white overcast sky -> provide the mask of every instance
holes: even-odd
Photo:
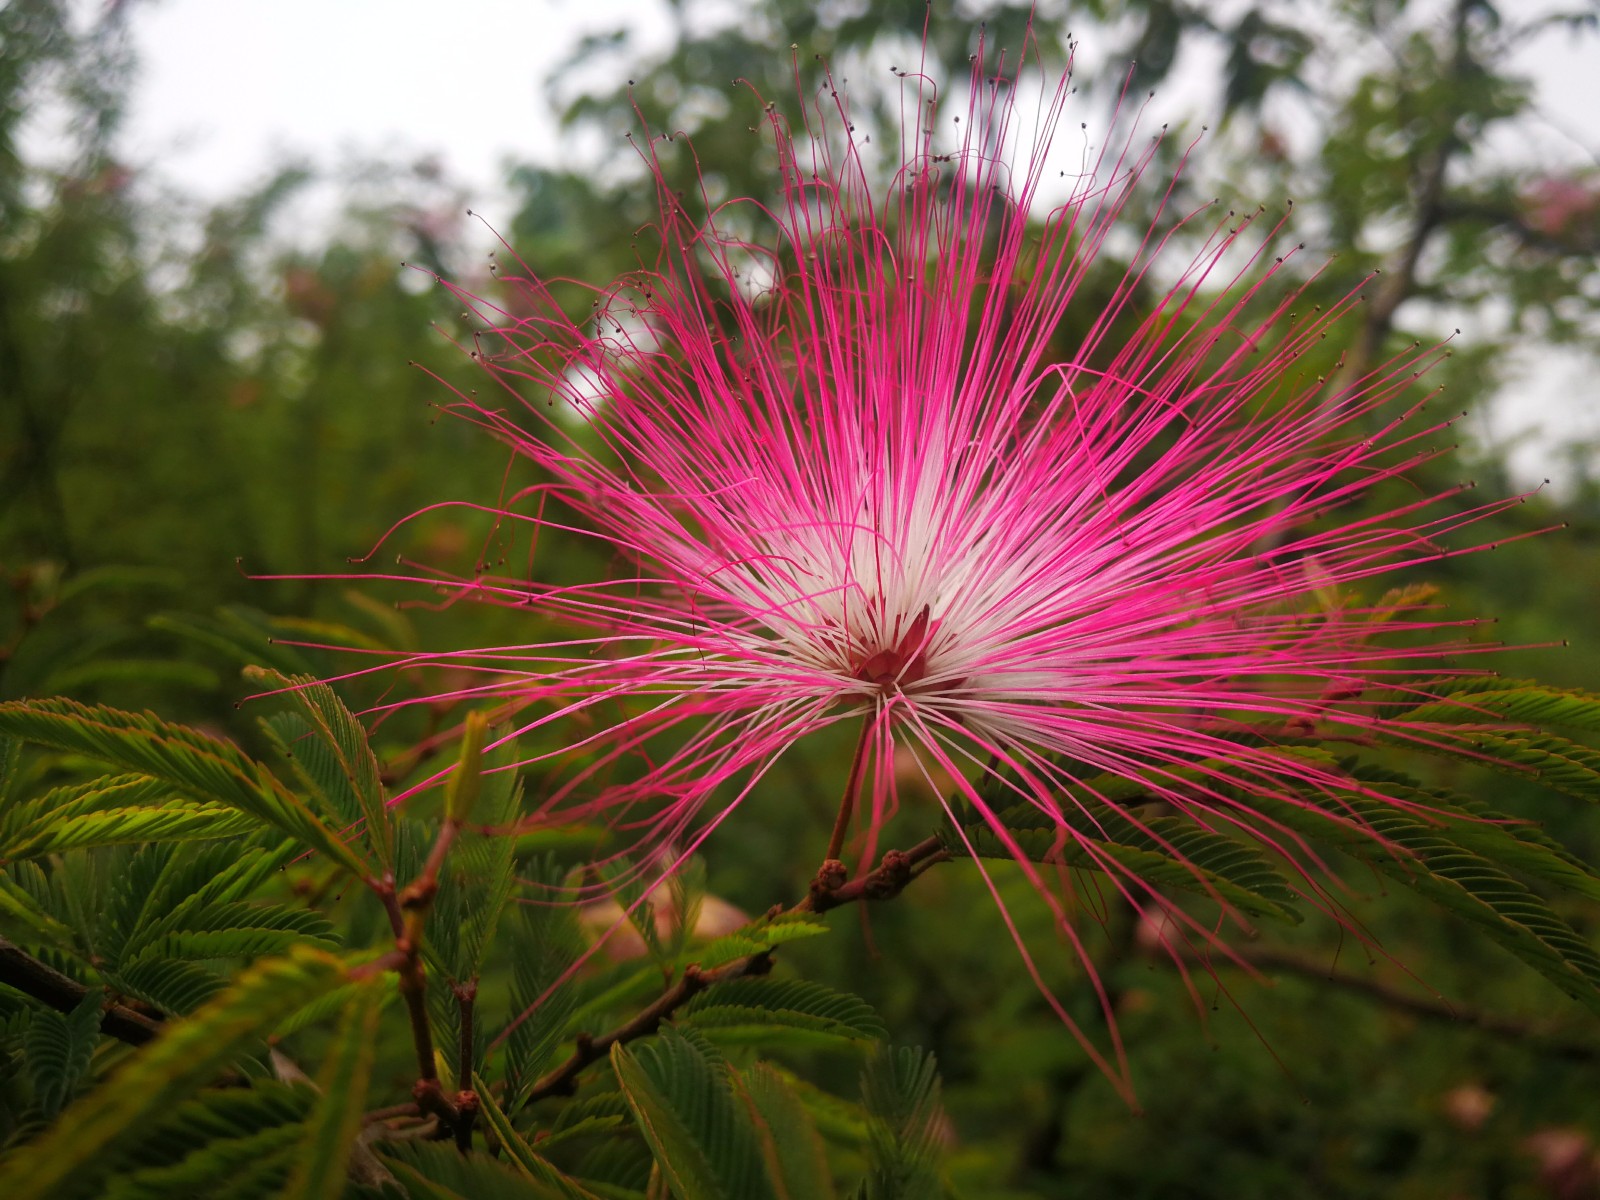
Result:
[[[277,155],[306,152],[326,166],[352,151],[399,160],[426,154],[440,157],[451,175],[476,186],[493,187],[502,159],[552,161],[558,154],[558,126],[544,98],[543,81],[570,53],[583,32],[627,23],[637,28],[645,46],[665,44],[670,30],[661,5],[649,0],[366,0],[161,0],[133,8],[132,30],[142,66],[123,144],[135,162],[152,163],[188,192],[219,199],[259,180]]]
[[[559,153],[557,126],[544,97],[542,81],[572,53],[581,33],[627,24],[640,54],[669,42],[671,26],[662,0],[314,0],[155,0],[134,6],[132,27],[142,66],[124,144],[134,161],[154,164],[186,189],[212,198],[227,195],[256,180],[278,152],[307,152],[326,163],[351,150],[390,155],[435,153],[466,182],[492,185],[504,157],[550,161]],[[1517,64],[1536,78],[1543,110],[1552,118],[1551,141],[1563,140],[1556,128],[1568,128],[1593,151],[1600,147],[1600,38],[1579,44],[1554,31],[1526,49]],[[1200,81],[1175,79],[1163,93],[1204,94]],[[1507,13],[1552,6],[1542,0],[1501,0]],[[1238,8],[1235,0],[1217,0],[1217,9]]]
[[[433,155],[492,219],[503,216],[498,183],[504,160],[558,162],[563,147],[545,96],[542,81],[570,55],[583,32],[628,24],[639,56],[668,43],[672,28],[661,0],[184,0],[158,0],[133,7],[132,28],[142,66],[122,143],[127,159],[201,199],[220,200],[262,180],[272,164],[289,155],[307,155],[325,168],[353,155],[402,162]],[[1546,165],[1589,163],[1600,150],[1600,37],[1578,43],[1552,32],[1525,49],[1516,65],[1536,79],[1543,122],[1527,142],[1505,147],[1520,158],[1529,148]],[[1543,428],[1515,457],[1527,476],[1552,473],[1548,436],[1578,432],[1600,437],[1600,403],[1592,361],[1542,355],[1498,409],[1493,424],[1496,437]],[[1170,104],[1206,95],[1208,80],[1176,78],[1162,91]],[[1554,0],[1501,0],[1508,14],[1548,8]]]

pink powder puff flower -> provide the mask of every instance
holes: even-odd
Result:
[[[502,304],[455,289],[474,318],[473,353],[513,400],[505,409],[465,394],[454,407],[530,459],[540,482],[502,504],[500,518],[597,542],[627,567],[609,581],[560,586],[487,574],[452,586],[453,597],[529,608],[574,630],[569,639],[409,659],[458,672],[452,699],[503,701],[520,712],[523,731],[560,722],[577,775],[538,805],[535,820],[601,819],[638,832],[636,869],[666,873],[755,791],[773,762],[805,736],[844,721],[861,732],[829,858],[839,856],[855,821],[857,861],[871,862],[908,765],[941,797],[952,787],[1011,849],[1076,946],[1064,899],[995,815],[996,797],[1032,807],[1100,864],[1131,904],[1167,911],[1160,894],[1072,830],[1063,787],[1100,772],[1129,777],[1207,827],[1244,832],[1295,864],[1308,899],[1335,913],[1312,852],[1248,801],[1353,787],[1328,761],[1235,736],[1246,725],[1297,734],[1371,721],[1359,697],[1461,649],[1462,628],[1415,602],[1361,607],[1355,596],[1394,571],[1463,551],[1449,537],[1498,505],[1469,509],[1413,488],[1397,506],[1353,504],[1440,451],[1414,379],[1442,350],[1411,350],[1358,376],[1301,365],[1358,294],[1318,311],[1269,248],[1279,238],[1211,205],[1176,214],[1171,183],[1161,193],[1157,228],[1130,231],[1120,219],[1159,141],[1063,157],[1052,140],[1071,89],[1034,68],[984,65],[982,52],[952,122],[923,74],[901,74],[905,121],[892,181],[880,188],[844,96],[827,84],[798,132],[767,108],[779,165],[777,201],[736,200],[695,218],[666,184],[656,138],[636,142],[660,200],[654,261],[595,295],[593,314],[573,320],[532,270],[508,280]],[[1111,243],[1130,260],[1115,291],[1086,313],[1083,283]],[[1113,1025],[1108,1057],[1051,1001],[1092,1057],[1125,1088],[1126,1062]],[[1038,114],[1024,114],[1015,97],[1043,84]],[[1088,331],[1065,353],[1055,342],[1063,325]],[[1005,914],[1031,975],[1049,997],[1029,950]],[[624,759],[643,763],[625,783],[605,778]]]

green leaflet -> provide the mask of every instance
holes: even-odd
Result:
[[[258,724],[301,791],[315,799],[321,809],[341,828],[358,825],[363,819],[362,809],[349,780],[341,769],[336,752],[297,711],[286,710],[263,717]]]
[[[36,880],[29,877],[39,871],[35,864],[24,862],[0,872],[0,914],[26,928],[43,942],[62,950],[76,947],[77,939],[73,928],[61,921],[41,900],[41,894],[48,888],[41,874]]]
[[[1451,681],[1453,688],[1438,701],[1424,703],[1395,714],[1407,722],[1450,724],[1476,724],[1499,720],[1534,726],[1554,725],[1600,732],[1600,694],[1574,689],[1555,688],[1533,680],[1491,678]]]
[[[784,1031],[796,1031],[828,1039],[870,1041],[885,1037],[886,1031],[876,1012],[860,998],[805,980],[779,980],[746,977],[720,983],[694,997],[678,1010],[679,1019],[718,1039],[761,1044],[775,1039]]]
[[[249,902],[238,897],[252,894],[295,847],[286,840],[274,849],[212,841],[181,850],[172,844],[150,844],[133,851],[108,851],[98,856],[104,872],[63,870],[55,874],[62,897],[82,899],[90,906],[79,925],[89,925],[86,943],[78,952],[115,987],[172,1013],[189,1012],[221,987],[224,978],[212,964],[219,960],[282,953],[297,945],[333,946],[333,930],[321,914],[303,908]],[[92,866],[90,855],[70,860],[73,866]]]
[[[543,1187],[549,1196],[563,1200],[596,1200],[595,1195],[558,1170],[547,1160],[535,1152],[514,1128],[510,1120],[495,1101],[491,1090],[481,1077],[473,1076],[473,1086],[479,1098],[483,1120],[505,1151],[512,1164],[528,1178]]]
[[[91,1059],[99,1037],[103,993],[91,987],[71,1012],[64,1014],[49,1010],[34,1011],[30,1015],[24,1042],[24,1058],[34,1095],[33,1102],[39,1116],[49,1120],[58,1114],[88,1073]]]
[[[192,1013],[224,987],[224,979],[214,971],[193,963],[175,960],[141,959],[122,967],[103,967],[101,972],[107,984],[113,989],[146,1002],[164,1013],[180,1015]]]
[[[380,1147],[385,1163],[404,1186],[412,1200],[560,1200],[560,1194],[518,1172],[508,1165],[480,1154],[464,1157],[453,1145],[410,1141],[399,1143],[384,1143]]]
[[[514,911],[512,937],[520,949],[514,959],[509,1018],[513,1020],[528,1014],[505,1039],[504,1054],[505,1110],[516,1113],[565,1036],[578,1010],[573,979],[551,989],[583,951],[575,913],[568,905],[522,905]],[[535,878],[553,879],[559,872],[552,864],[536,864],[533,868]]]
[[[1468,761],[1483,767],[1535,780],[1546,786],[1593,802],[1600,801],[1600,750],[1538,728],[1547,724],[1588,731],[1600,730],[1600,695],[1575,689],[1559,689],[1528,680],[1487,679],[1436,681],[1435,690],[1449,689],[1440,699],[1385,707],[1383,717],[1403,727],[1392,732],[1379,724],[1372,732],[1386,742]]]
[[[347,1165],[362,1127],[362,1116],[376,1052],[376,1039],[384,982],[381,974],[361,979],[348,1003],[317,1081],[319,1094],[304,1127],[303,1137],[293,1152],[294,1169],[282,1195],[288,1200],[334,1200],[345,1192]]]
[[[869,1171],[861,1192],[862,1200],[937,1200],[942,1194],[939,1170],[942,1111],[936,1062],[932,1055],[913,1047],[885,1047],[868,1062],[861,1081],[863,1103],[867,1115]]]
[[[264,668],[252,667],[245,669],[245,676],[254,682],[277,690],[295,705],[302,719],[315,731],[323,748],[333,755],[338,771],[364,821],[364,837],[385,872],[394,872],[394,836],[379,764],[369,744],[365,729],[328,686],[309,676],[284,675]],[[296,747],[290,743],[284,750],[292,756]],[[321,774],[325,781],[329,774],[325,769]]]
[[[170,1200],[174,1197],[226,1195],[231,1200],[237,1197],[278,1195],[302,1127],[296,1125],[279,1125],[244,1133],[235,1137],[208,1142],[190,1151],[177,1162],[157,1167],[149,1167],[112,1178],[104,1195],[105,1200]],[[246,1176],[254,1177],[255,1187],[246,1184]]]
[[[1592,802],[1600,802],[1600,752],[1558,735],[1534,731],[1433,728],[1418,737],[1378,731],[1376,735],[1386,743],[1448,757],[1535,782],[1555,790]]]
[[[684,957],[707,969],[780,946],[787,942],[826,934],[828,926],[815,916],[803,913],[781,913],[774,917],[761,919],[731,933],[714,939],[685,953]]]
[[[762,1154],[779,1200],[831,1200],[836,1195],[822,1139],[801,1100],[775,1069],[759,1061],[733,1080],[736,1095],[745,1104],[758,1134]]]
[[[340,960],[319,951],[298,948],[288,956],[254,964],[190,1018],[172,1023],[156,1040],[133,1055],[106,1083],[66,1110],[57,1123],[7,1162],[8,1200],[47,1200],[67,1185],[101,1170],[106,1149],[125,1143],[156,1122],[179,1100],[197,1090],[232,1060],[245,1044],[265,1035],[277,1021],[314,997],[343,983],[347,977]]]
[[[52,694],[73,693],[120,683],[131,683],[147,687],[155,683],[170,688],[198,691],[213,691],[222,683],[216,672],[200,664],[149,657],[100,657],[62,665],[50,671],[39,690]]]
[[[538,1144],[541,1150],[547,1153],[553,1148],[572,1141],[611,1133],[627,1123],[629,1115],[625,1102],[618,1091],[606,1094],[615,1101],[620,1111],[616,1114],[582,1116],[574,1119],[568,1115],[580,1107],[581,1101],[570,1101],[563,1105],[557,1117],[558,1127],[553,1130],[540,1130]]]
[[[462,982],[478,977],[516,887],[516,839],[499,831],[514,821],[523,791],[514,766],[519,756],[514,738],[482,755],[481,790],[473,810],[472,821],[458,836],[442,874],[435,904],[436,919],[430,922],[429,949],[437,964],[455,981]]]
[[[1308,796],[1306,806],[1289,801],[1254,796],[1250,802],[1280,823],[1312,838],[1337,845],[1342,851],[1372,865],[1440,906],[1470,921],[1574,998],[1600,1013],[1600,956],[1535,893],[1487,858],[1451,840],[1459,827],[1452,823],[1434,823],[1381,800],[1353,793],[1335,798]],[[1475,834],[1480,839],[1490,836],[1483,827]]]
[[[305,673],[313,670],[310,663],[296,648],[284,644],[274,636],[283,634],[279,623],[257,610],[242,606],[227,606],[217,610],[214,616],[177,612],[157,614],[146,622],[150,627],[212,649],[241,667],[266,664],[286,674]],[[336,644],[356,645],[354,640],[338,642],[328,639]]]
[[[175,1196],[194,1196],[220,1193],[229,1197],[277,1194],[289,1172],[288,1156],[302,1133],[302,1124],[313,1100],[309,1088],[256,1079],[250,1088],[213,1089],[181,1104],[127,1148],[121,1158],[117,1175],[107,1182],[106,1200],[170,1200]]]
[[[163,781],[140,775],[122,775],[57,787],[31,799],[8,805],[0,815],[0,859],[11,861],[96,845],[210,838],[242,834],[258,827],[244,814],[218,803],[194,801],[177,794]]]
[[[17,739],[0,736],[0,827],[4,827],[10,819],[18,797],[20,782],[21,744]]]
[[[767,1172],[758,1135],[747,1110],[735,1097],[724,1066],[699,1042],[668,1026],[656,1037],[632,1047],[619,1043],[612,1048],[611,1062],[637,1123],[677,1200],[776,1200],[777,1194]]]
[[[323,854],[362,879],[371,873],[358,855],[316,815],[263,768],[231,745],[185,727],[169,724],[155,717],[56,699],[0,703],[0,732],[57,749],[84,755],[161,780],[192,799],[222,803],[286,833],[306,847]]]
[[[317,945],[331,950],[336,944],[331,936],[331,929],[318,914],[296,909],[239,904],[227,906],[238,911],[241,923],[224,927],[181,931],[160,935],[139,948],[139,956],[167,959],[210,960],[232,958],[253,958],[285,953],[295,945]],[[209,917],[217,914],[214,908],[205,914]]]
[[[64,851],[105,845],[200,840],[240,836],[258,827],[249,816],[221,804],[173,797],[158,806],[107,809],[75,816],[46,816],[13,835],[0,845],[0,859],[9,860],[42,857]]]
[[[1373,785],[1377,791],[1435,812],[1455,844],[1529,877],[1600,901],[1600,872],[1574,855],[1532,823],[1507,816],[1481,802],[1446,791],[1421,787],[1408,777],[1361,764],[1351,764],[1351,777]]]
[[[1152,817],[1136,822],[1106,804],[1096,804],[1087,814],[1076,810],[1059,826],[1032,806],[1014,806],[996,816],[1031,861],[1064,863],[1072,867],[1106,872],[1111,869],[1105,860],[1110,859],[1124,873],[1160,889],[1173,889],[1200,894],[1252,915],[1298,922],[1297,894],[1259,849],[1200,827],[1182,817]],[[966,842],[949,830],[940,835],[953,852],[964,852],[967,842],[982,857],[1010,859],[1013,852],[986,821],[962,827]]]
[[[672,914],[668,940],[664,946],[668,959],[681,963],[690,946],[702,912],[706,891],[706,872],[704,860],[696,855],[689,858],[667,879],[667,887],[671,898],[669,910]]]
[[[866,1115],[859,1104],[842,1098],[824,1090],[800,1077],[788,1069],[773,1063],[761,1064],[773,1072],[800,1102],[810,1120],[826,1138],[853,1148],[866,1145],[867,1137]]]

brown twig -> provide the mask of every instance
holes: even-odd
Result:
[[[878,901],[895,897],[914,879],[930,867],[949,858],[950,854],[938,837],[932,836],[905,851],[891,850],[885,853],[877,868],[852,880],[846,880],[846,867],[836,859],[826,861],[811,884],[808,896],[788,911],[822,913],[836,907],[859,901]]]
[[[74,1011],[90,989],[39,961],[8,940],[0,937],[0,981],[63,1013]],[[162,1023],[121,1004],[107,1001],[102,1008],[101,1031],[130,1045],[142,1045],[154,1039],[162,1029]]]
[[[457,1003],[459,1017],[458,1074],[462,1083],[471,1084],[474,1065],[474,1016],[478,985],[475,977],[464,984],[452,983],[451,989]],[[455,1130],[457,1146],[464,1152],[470,1149],[472,1132],[480,1107],[477,1093],[469,1087],[464,1087],[457,1093],[456,1102],[459,1118]]]
[[[369,1111],[363,1114],[362,1120],[364,1124],[383,1122],[399,1118],[420,1118],[420,1111],[414,1103],[407,1102]]]
[[[563,1063],[536,1082],[528,1094],[527,1102],[556,1094],[569,1094],[575,1090],[575,1077],[587,1066],[608,1054],[613,1045],[626,1043],[653,1032],[680,1006],[693,996],[718,983],[737,978],[762,975],[771,969],[771,951],[765,951],[721,965],[708,972],[693,964],[686,967],[677,982],[648,1006],[626,1022],[604,1035],[595,1037],[579,1033],[573,1053]]]
[[[1600,1061],[1600,1043],[1569,1040],[1560,1029],[1536,1025],[1477,1009],[1451,1003],[1441,997],[1428,997],[1368,976],[1337,970],[1318,960],[1285,951],[1262,948],[1244,948],[1238,954],[1245,963],[1266,973],[1292,975],[1364,997],[1393,1009],[1431,1021],[1478,1030],[1495,1036],[1542,1043],[1565,1058],[1577,1061]]]
[[[441,841],[448,849],[450,822],[445,822],[428,860],[435,877],[427,879],[428,869],[398,897],[390,880],[378,883],[376,891],[397,934],[395,951],[379,960],[384,970],[394,970],[398,977],[398,990],[406,1005],[419,1076],[411,1091],[420,1110],[438,1118],[442,1130],[453,1130],[458,1117],[456,1106],[445,1095],[437,1074],[431,1028],[426,1008],[426,970],[422,957],[422,939],[426,916],[437,889],[437,871],[444,857],[437,852]]]
[[[473,713],[465,722],[460,765],[447,790],[444,820],[419,874],[397,895],[392,875],[369,883],[383,903],[395,936],[395,953],[383,957],[384,968],[397,972],[399,992],[406,1003],[419,1074],[411,1092],[419,1110],[438,1119],[441,1136],[453,1135],[462,1152],[470,1150],[472,1129],[478,1108],[478,1097],[468,1089],[459,1091],[454,1099],[446,1096],[435,1066],[432,1032],[426,1005],[426,972],[422,952],[427,918],[439,889],[439,877],[451,847],[464,826],[478,792],[482,752],[487,732],[487,720],[481,713]],[[469,1026],[460,1043],[469,1057],[462,1064],[463,1073],[471,1070],[470,1004],[463,1010]]]
[[[766,974],[772,966],[772,952],[768,949],[705,971],[691,963],[677,981],[652,1003],[618,1027],[599,1037],[579,1033],[571,1056],[532,1085],[525,1104],[548,1096],[573,1093],[577,1074],[609,1053],[612,1047],[652,1033],[686,1001],[709,988],[729,980]],[[844,864],[832,859],[823,864],[806,897],[787,909],[775,908],[772,917],[786,913],[819,913],[854,902],[886,900],[898,895],[908,884],[932,866],[951,857],[938,837],[931,837],[905,851],[889,850],[875,869],[855,879],[846,881]]]

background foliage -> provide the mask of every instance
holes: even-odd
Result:
[[[1507,688],[1502,715],[1547,729],[1503,732],[1493,758],[1540,766],[1572,799],[1465,754],[1418,767],[1375,751],[1371,778],[1537,823],[1391,831],[1396,838],[1446,838],[1426,875],[1343,859],[1351,908],[1387,952],[1371,961],[1325,921],[1277,922],[1273,880],[1213,849],[1212,866],[1260,932],[1189,988],[1123,911],[1085,926],[1120,1013],[1145,1111],[1134,1118],[1079,1053],[1016,964],[976,874],[956,862],[931,869],[892,904],[790,917],[693,943],[683,916],[723,900],[753,915],[806,897],[849,747],[805,745],[716,840],[662,928],[639,928],[641,957],[580,975],[487,1054],[501,1027],[557,979],[586,936],[570,913],[514,903],[514,877],[558,879],[595,850],[592,830],[485,838],[517,805],[509,776],[491,774],[436,873],[417,954],[400,951],[380,886],[417,884],[452,814],[435,794],[385,818],[381,800],[456,748],[462,713],[414,709],[365,734],[349,714],[417,681],[387,676],[236,706],[273,685],[246,666],[329,678],[351,659],[294,643],[398,647],[530,640],[504,613],[394,605],[416,596],[305,580],[364,553],[395,519],[446,497],[493,501],[506,479],[505,453],[462,422],[433,422],[442,377],[471,388],[471,363],[428,327],[455,315],[398,260],[475,278],[489,239],[456,221],[457,189],[426,170],[374,163],[335,180],[348,202],[320,240],[283,240],[280,214],[314,174],[291,164],[256,191],[210,209],[127,170],[114,151],[131,65],[118,4],[85,25],[50,0],[17,0],[0,10],[0,692],[7,701],[59,696],[108,708],[12,707],[0,843],[0,936],[57,975],[52,995],[0,986],[0,1111],[23,1194],[340,1194],[343,1189],[401,1187],[414,1196],[677,1195],[1052,1196],[1575,1196],[1600,1194],[1600,1128],[1594,1110],[1596,949],[1594,705],[1546,691]],[[1221,61],[1223,104],[1193,177],[1249,206],[1290,196],[1333,295],[1377,265],[1385,275],[1346,337],[1357,362],[1468,313],[1473,331],[1440,374],[1456,404],[1492,402],[1513,348],[1596,345],[1600,176],[1487,153],[1537,118],[1509,56],[1543,22],[1591,38],[1597,8],[1572,2],[1532,21],[1511,3],[1189,4],[1077,4],[1071,32],[1092,51],[1082,119],[1104,123],[1131,58],[1134,90],[1159,85],[1187,52]],[[622,31],[584,47],[576,62],[614,64],[614,90],[552,80],[577,144],[608,147],[584,168],[519,167],[505,237],[540,273],[603,281],[632,265],[629,239],[652,203],[615,134],[642,114],[652,128],[689,130],[709,194],[761,194],[772,182],[742,78],[776,105],[794,105],[792,53],[825,55],[890,138],[873,83],[923,45],[921,0],[832,5],[769,0],[733,25],[683,3],[678,43],[644,61]],[[1506,642],[1573,645],[1505,655],[1503,669],[1577,686],[1600,678],[1592,588],[1600,573],[1600,499],[1588,447],[1574,447],[1560,484],[1502,518],[1500,551],[1448,560],[1429,575],[1459,611],[1497,615]],[[418,1104],[378,1125],[403,1133],[445,1120],[410,1092],[419,1075],[404,981],[421,979],[441,1095],[478,1094],[466,1158],[449,1142],[377,1137],[359,1114]],[[450,511],[411,526],[399,550],[441,570],[467,571],[490,544],[486,526]],[[22,130],[45,104],[70,114],[71,154],[48,167],[28,157]],[[620,1029],[678,987],[671,1026],[585,1058],[575,1034]],[[963,73],[974,23],[940,10],[927,45],[945,78]],[[1472,473],[1492,495],[1515,490],[1492,446],[1470,446],[1434,470]],[[1049,981],[1087,1019],[1093,999],[1065,949]],[[983,8],[996,43],[1016,45],[1028,5]],[[575,545],[541,549],[559,573],[603,570]],[[911,846],[935,831],[925,810],[908,812],[889,843]],[[1044,52],[1061,55],[1067,16],[1042,5]],[[1022,918],[1048,928],[1020,880],[1001,876]],[[576,1098],[538,1089],[577,1054]],[[727,977],[686,988],[690,962]],[[333,833],[365,820],[356,846]]]

